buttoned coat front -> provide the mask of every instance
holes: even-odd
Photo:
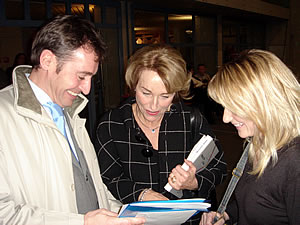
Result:
[[[31,73],[31,67],[26,67],[22,66],[17,68],[14,73],[13,78],[14,84],[5,88],[0,91],[0,181],[0,224],[32,224],[83,224],[83,215],[77,214],[76,195],[75,195],[71,153],[68,142],[60,132],[50,117],[37,100],[24,73]],[[87,105],[87,100],[84,96],[80,95],[74,102],[70,108],[65,108],[66,114],[69,118],[76,140],[84,155],[94,183],[100,207],[115,211],[119,209],[119,204],[110,193],[102,182],[97,159],[94,149],[87,132],[85,128],[85,119],[81,119],[77,114]]]

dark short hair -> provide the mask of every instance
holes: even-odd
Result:
[[[49,22],[42,26],[36,35],[32,45],[31,58],[31,62],[34,68],[38,68],[40,64],[40,56],[43,50],[47,49],[53,52],[57,58],[58,64],[57,72],[59,72],[65,61],[67,61],[72,55],[73,51],[83,46],[93,49],[95,53],[99,62],[102,60],[105,54],[106,46],[100,33],[96,28],[93,23],[79,16],[73,15],[61,15],[56,17],[55,17]]]
[[[202,63],[201,63],[197,65],[197,69],[198,68],[201,66],[207,67],[206,66],[206,65]]]

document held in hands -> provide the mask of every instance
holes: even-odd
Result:
[[[196,168],[198,172],[204,169],[210,162],[215,156],[218,152],[218,149],[212,137],[208,135],[203,135],[201,139],[195,144],[187,159],[188,160],[192,162]],[[168,183],[164,186],[165,190],[166,190],[179,198],[183,196],[182,190],[177,190],[173,189],[171,185]],[[183,169],[187,171],[189,167],[185,162],[182,166]]]
[[[206,211],[211,205],[204,200],[206,199],[197,198],[195,199],[168,200],[160,201],[148,201],[136,202],[129,204],[123,205],[119,213],[118,217],[145,217],[146,221],[145,225],[177,225],[181,224],[185,222],[192,216],[197,213],[201,211]]]

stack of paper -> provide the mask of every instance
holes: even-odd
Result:
[[[197,143],[193,148],[189,155],[187,159],[188,160],[192,162],[196,168],[198,172],[204,169],[215,156],[218,152],[218,149],[215,144],[212,137],[208,135],[204,135]],[[183,196],[182,190],[177,190],[173,189],[171,185],[168,183],[164,186],[165,190],[166,190],[179,198]],[[183,169],[187,171],[189,167],[185,162],[182,166]]]
[[[204,135],[197,143],[193,148],[188,157],[187,160],[192,161],[196,168],[197,168],[197,172],[203,170],[214,157],[218,152],[218,150],[212,137],[208,135]],[[189,167],[185,162],[181,167],[187,171]]]
[[[119,217],[143,217],[147,219],[145,225],[174,225],[181,224],[185,222],[192,216],[197,213],[201,211],[206,211],[211,205],[203,199],[198,198],[196,199],[184,199],[178,200],[156,201],[150,201],[136,202],[129,204],[123,205],[119,213]]]

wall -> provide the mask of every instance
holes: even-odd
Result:
[[[22,36],[23,38],[22,30],[21,28],[5,27],[0,27],[0,68],[4,70],[8,67],[12,65],[14,60],[15,55],[20,52],[23,52],[23,41]]]
[[[286,21],[278,22],[280,21],[274,21],[272,22],[268,22],[266,25],[266,49],[274,53],[284,61],[286,60],[287,51],[288,49],[287,45],[288,37],[287,33],[288,29],[288,22]]]
[[[299,80],[300,80],[300,65],[299,61],[300,51],[300,16],[299,12],[300,6],[300,1],[298,0],[290,0],[290,14],[289,33],[288,38],[289,42],[289,46],[288,47],[289,51],[288,53],[287,60],[288,64],[296,75],[297,75]]]

